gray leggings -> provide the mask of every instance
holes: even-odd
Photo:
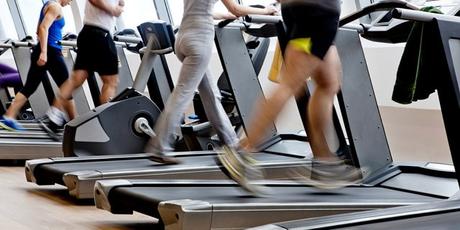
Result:
[[[192,101],[195,92],[198,88],[206,114],[208,118],[220,139],[223,143],[233,147],[237,146],[239,140],[232,126],[230,121],[221,104],[221,96],[215,80],[208,68],[212,52],[213,45],[214,32],[199,33],[194,32],[179,34],[175,46],[176,55],[182,63],[181,69],[178,81],[155,127],[157,137],[151,140],[155,149],[161,152],[174,150],[172,146],[179,132],[182,118],[184,113]]]

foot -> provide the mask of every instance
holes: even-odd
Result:
[[[259,180],[263,179],[263,174],[261,170],[255,164],[255,159],[250,158],[248,154],[242,154],[238,153],[235,149],[228,146],[223,146],[223,152],[218,154],[216,160],[218,164],[222,166],[221,169],[227,176],[239,184],[241,187],[252,195],[257,196],[263,196],[268,194],[268,190],[265,186],[259,185],[254,183],[254,180]]]
[[[181,161],[176,158],[171,156],[168,156],[159,151],[158,150],[154,145],[151,139],[146,145],[145,147],[145,151],[149,159],[150,160],[158,163],[165,164],[179,164],[180,162]]]
[[[57,141],[62,141],[63,137],[62,138],[62,133],[60,132],[63,128],[68,119],[66,114],[60,110],[53,106],[47,111],[47,112],[45,117],[41,119],[38,120],[43,130],[53,139]]]
[[[25,129],[23,127],[17,120],[13,119],[3,116],[0,119],[0,127],[6,130],[11,131],[21,131]]]
[[[313,160],[311,164],[306,166],[304,170],[291,170],[290,174],[293,179],[303,183],[309,185],[322,189],[328,190],[333,189],[337,189],[356,184],[362,182],[362,177],[361,170],[350,165],[348,165],[342,160],[335,159],[333,160]]]
[[[166,154],[160,153],[146,153],[148,157],[149,160],[159,163],[164,164],[177,164],[181,163],[181,161],[174,157],[165,155]]]
[[[41,127],[53,140],[61,142],[63,139],[62,134],[62,130],[63,126],[61,125],[59,125],[50,120],[46,115],[44,118],[38,119],[38,123],[39,122]]]

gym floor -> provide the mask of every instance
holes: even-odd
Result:
[[[40,187],[25,181],[24,168],[19,166],[9,166],[4,163],[0,167],[0,229],[13,229],[17,230],[30,229],[125,229],[154,229],[158,227],[153,219],[142,214],[126,215],[114,215],[108,212],[96,209],[93,205],[91,200],[82,202],[68,197],[67,192],[63,187],[53,186]],[[451,163],[450,157],[440,111],[432,110],[424,110],[404,109],[389,107],[382,107],[381,113],[392,152],[395,161],[431,161],[441,163]]]

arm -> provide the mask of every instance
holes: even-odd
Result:
[[[39,25],[37,31],[38,38],[40,42],[41,53],[37,62],[38,65],[41,66],[45,65],[47,61],[47,55],[48,31],[53,22],[60,16],[61,9],[59,5],[54,3],[50,3],[44,10],[45,11],[43,20],[42,21]]]
[[[116,17],[120,16],[123,11],[124,4],[124,0],[120,0],[118,4],[114,6],[113,6],[109,4],[104,0],[89,0],[90,3],[100,9],[111,15]]]
[[[215,20],[232,19],[236,19],[237,17],[231,13],[229,12],[215,12],[217,11],[213,12],[213,17]]]
[[[245,16],[249,14],[257,14],[268,15],[276,13],[278,11],[273,7],[268,7],[263,9],[245,6],[240,5],[234,2],[234,0],[221,0],[222,2],[229,11],[234,15],[238,17]]]

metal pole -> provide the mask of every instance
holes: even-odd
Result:
[[[21,39],[27,36],[27,32],[24,21],[16,1],[14,0],[7,0],[7,3],[11,13],[18,37]]]

